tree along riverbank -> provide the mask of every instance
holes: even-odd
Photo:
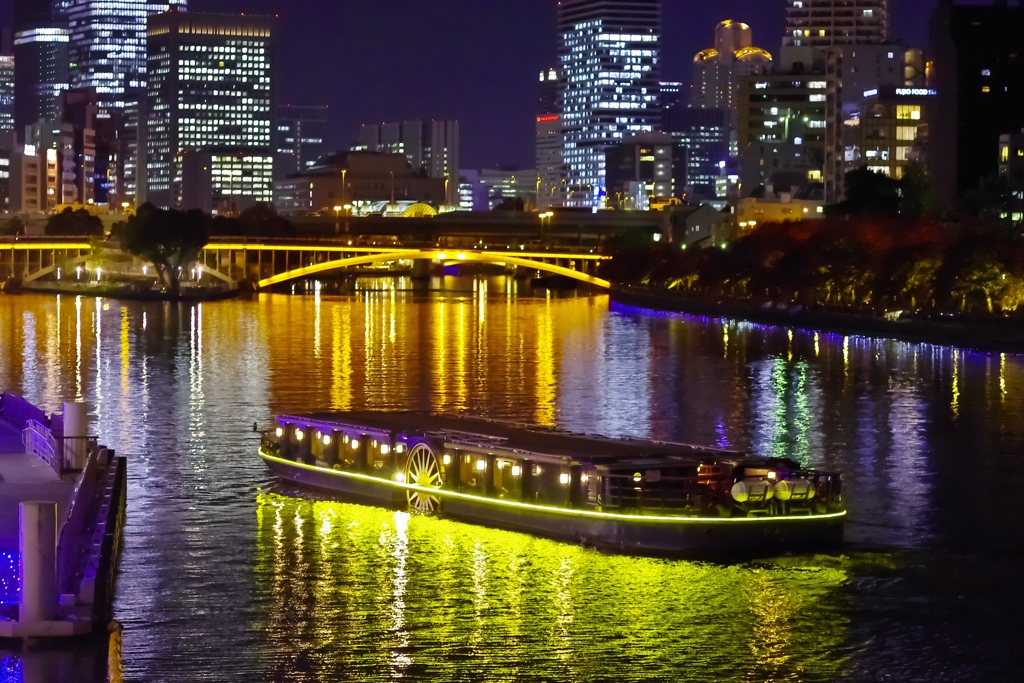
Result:
[[[788,303],[742,301],[719,299],[698,295],[684,295],[653,287],[620,285],[611,290],[611,300],[621,305],[658,311],[674,312],[711,317],[735,318],[761,324],[809,329],[842,334],[897,339],[910,342],[953,346],[989,352],[1024,354],[1024,323],[1018,320],[987,317],[959,316],[947,313],[930,316],[907,314],[886,316],[829,309],[825,307],[805,307]]]

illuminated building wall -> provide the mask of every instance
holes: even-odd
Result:
[[[928,139],[928,124],[936,91],[925,88],[903,88],[887,87],[874,89],[865,92],[857,121],[859,125],[848,128],[859,128],[860,140],[857,158],[848,165],[850,170],[863,166],[896,179],[902,178],[908,165],[915,161],[923,163]]]
[[[829,47],[842,45],[886,42],[888,34],[888,0],[787,0],[784,45],[791,46]]]
[[[0,147],[4,147],[2,135],[14,131],[15,79],[15,64],[13,55],[0,55]]]
[[[460,203],[458,189],[460,149],[460,129],[458,121],[423,121],[415,120],[398,123],[363,124],[359,137],[359,145],[354,151],[363,151],[405,154],[412,168],[420,170],[428,177],[447,180],[446,203],[452,205]]]
[[[208,147],[198,150],[188,149],[183,152],[181,161],[183,180],[180,207],[184,209],[199,209],[215,215],[236,215],[258,203],[269,204],[273,201],[272,179],[274,158],[269,148],[260,149],[247,147]]]
[[[146,199],[159,206],[181,206],[186,192],[182,168],[185,152],[224,147],[239,149],[252,148],[252,156],[266,155],[272,144],[273,92],[272,87],[273,39],[274,19],[270,17],[167,12],[149,17],[148,28],[149,81],[146,109]],[[271,176],[253,176],[257,182],[242,185],[253,188],[252,194],[232,195],[237,204],[247,200],[262,201],[271,190]]]
[[[562,0],[558,7],[559,56],[565,81],[562,116],[563,154],[569,192],[567,205],[596,208],[605,204],[607,192],[606,183],[605,151],[629,135],[658,129],[660,121],[658,94],[662,14],[660,0]]]
[[[146,21],[148,16],[167,11],[171,6],[185,10],[186,0],[64,0],[62,12],[66,18],[68,33],[69,85],[73,88],[95,88],[101,108],[120,108],[125,106],[125,93],[146,87]]]

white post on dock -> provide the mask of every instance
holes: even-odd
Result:
[[[64,455],[64,468],[72,470],[79,470],[84,468],[87,451],[87,439],[89,435],[88,414],[88,405],[81,402],[63,403],[64,433],[65,442]]]
[[[21,582],[21,597],[18,620],[21,624],[54,621],[57,616],[56,554],[57,524],[57,503],[31,501],[19,503],[19,514],[20,530],[19,539]]]

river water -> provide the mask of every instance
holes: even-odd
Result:
[[[129,457],[129,507],[115,615],[124,625],[123,671],[130,681],[662,681],[984,681],[1012,679],[1024,647],[1024,358],[618,308],[604,296],[560,298],[519,295],[512,280],[448,279],[445,293],[412,293],[403,281],[364,281],[352,296],[280,295],[192,306],[36,296],[0,297],[0,384],[53,411],[64,399],[89,401],[101,440]],[[742,448],[761,455],[788,455],[808,465],[842,470],[850,518],[843,555],[786,557],[735,566],[611,556],[530,536],[328,500],[273,484],[258,459],[254,421],[265,427],[276,413],[324,408],[462,411],[612,435],[634,435]]]

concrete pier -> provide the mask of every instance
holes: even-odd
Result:
[[[47,416],[43,411],[11,393],[0,395],[0,551],[17,557],[17,584],[20,589],[17,607],[0,610],[0,638],[31,638],[85,635],[109,622],[114,563],[119,552],[125,502],[126,462],[89,438],[86,404],[68,403],[62,416]],[[61,439],[59,426],[63,425],[65,438]]]

